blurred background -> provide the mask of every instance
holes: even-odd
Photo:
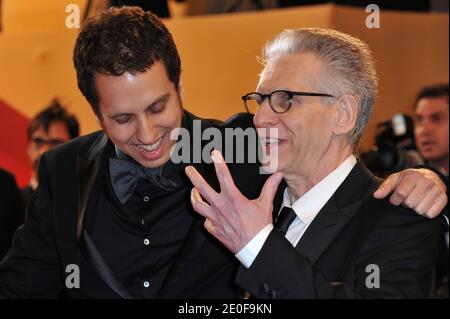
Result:
[[[67,5],[74,4],[79,8],[81,21],[112,5],[135,4],[154,12],[165,19],[168,27],[173,34],[181,55],[185,93],[185,108],[201,117],[226,119],[234,113],[244,111],[240,95],[255,89],[261,67],[257,60],[264,42],[284,29],[311,26],[333,28],[361,38],[369,44],[375,55],[380,82],[376,110],[361,142],[360,152],[369,152],[382,132],[388,129],[396,114],[412,115],[416,94],[422,87],[439,83],[448,83],[449,62],[449,25],[447,0],[387,1],[333,1],[257,0],[114,1],[58,0],[0,0],[0,167],[12,172],[20,186],[25,186],[30,180],[31,165],[27,153],[27,129],[30,119],[56,99],[78,118],[81,135],[99,129],[90,107],[78,90],[72,60],[72,52],[78,29],[66,27],[66,21],[71,12],[66,12]],[[365,11],[368,3],[376,3],[380,10],[380,28],[367,28],[366,19],[371,13]]]

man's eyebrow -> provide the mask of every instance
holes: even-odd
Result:
[[[114,118],[122,116],[130,116],[134,114],[132,113],[118,112],[120,113],[115,113],[111,115],[109,115],[109,118]]]
[[[266,93],[266,91],[265,87],[261,86],[258,86],[255,91],[255,92],[262,93]]]
[[[431,117],[440,116],[444,116],[444,112],[442,111],[437,111],[430,114]]]
[[[415,113],[415,116],[425,117],[429,117],[438,115],[442,115],[445,113],[442,111],[436,111],[431,113],[425,114],[419,113]]]
[[[156,105],[160,103],[164,103],[168,101],[170,97],[170,93],[167,93],[159,97],[146,107],[146,109],[147,111],[154,107]],[[135,115],[132,113],[122,112],[118,112],[108,116],[111,118],[114,118],[122,116],[130,116]]]
[[[169,99],[171,94],[170,93],[166,93],[155,100],[145,109],[148,111],[150,110],[158,104],[163,103],[165,104]]]

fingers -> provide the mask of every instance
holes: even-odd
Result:
[[[428,212],[425,213],[425,216],[429,218],[434,218],[440,214],[443,210],[447,204],[448,200],[447,196],[442,194],[441,194],[428,211]]]
[[[188,166],[185,170],[186,174],[190,180],[191,182],[200,194],[210,203],[214,202],[218,195],[214,190],[204,179],[193,166]]]
[[[211,208],[208,204],[204,202],[196,188],[192,188],[191,193],[191,197],[190,197],[192,205],[195,211],[208,219],[213,219],[215,216]]]
[[[420,215],[426,215],[428,211],[434,204],[439,195],[439,191],[437,188],[431,189],[431,191],[425,190],[427,189],[422,190],[417,187],[408,197],[405,201],[405,205],[409,208],[413,209]]]
[[[396,205],[396,206],[402,203],[406,203],[406,201],[409,197],[411,201],[410,195],[416,187],[416,183],[415,180],[411,179],[404,178],[404,172],[401,172],[395,184],[392,185],[393,189],[393,193],[390,198],[390,200],[391,204]]]
[[[278,187],[282,179],[282,173],[278,172],[269,177],[266,181],[263,188],[260,196],[259,199],[263,201],[269,205],[272,205],[273,201],[273,200],[278,189]]]
[[[239,250],[234,247],[233,243],[233,239],[228,236],[224,234],[220,227],[216,226],[212,220],[206,219],[204,223],[204,226],[207,231],[216,238],[227,248],[231,251],[236,254],[240,249]]]
[[[419,169],[413,169],[411,170],[416,171],[420,174],[420,178],[430,180],[433,184],[439,188],[442,193],[446,193],[447,191],[447,187],[445,184],[437,174],[431,170],[426,168],[421,168]]]
[[[403,200],[405,206],[412,209],[416,210],[417,214],[422,212],[417,211],[417,208],[422,201],[428,196],[437,197],[439,192],[438,188],[432,187],[435,185],[431,181],[427,181],[422,183],[417,183],[411,180],[410,182],[414,184],[413,188],[409,193]]]
[[[378,188],[373,195],[374,195],[374,197],[379,199],[384,198],[393,191],[400,177],[400,173],[396,173],[389,176]]]
[[[384,198],[390,191],[394,191],[389,201],[394,205],[398,205],[402,203],[407,207],[414,210],[419,214],[432,218],[439,214],[445,206],[447,202],[447,197],[442,187],[442,183],[437,175],[428,170],[416,169],[408,169],[399,173],[391,175],[379,188],[373,195],[377,198]]]
[[[215,150],[213,150],[211,154],[211,158],[212,158],[219,183],[220,183],[221,191],[228,191],[228,192],[236,189],[233,179],[230,173],[226,163],[222,155],[219,151]]]

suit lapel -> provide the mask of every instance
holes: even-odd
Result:
[[[330,201],[326,204],[313,221],[308,228],[295,248],[311,261],[311,263],[315,263],[325,250],[353,216],[361,206],[362,201],[358,201],[348,206],[341,208],[337,207],[334,200],[330,199]]]
[[[348,176],[321,210],[309,226],[296,247],[296,249],[309,259],[311,263],[315,263],[325,250],[332,242],[354,215],[362,205],[364,199],[371,194],[371,190],[367,192],[367,185],[373,176],[359,160]]]
[[[79,189],[78,190],[79,198],[78,202],[77,223],[77,240],[79,241],[85,228],[85,215],[87,204],[94,182],[98,175],[102,158],[101,154],[109,140],[106,134],[101,134],[93,144],[85,156],[78,156],[77,161],[78,185]]]
[[[77,157],[77,166],[79,193],[77,217],[77,239],[79,246],[84,256],[100,278],[116,293],[123,298],[131,298],[130,294],[115,277],[108,265],[90,237],[86,230],[86,210],[89,199],[93,191],[93,186],[98,176],[101,169],[106,161],[106,157],[109,151],[108,144],[109,140],[106,134],[101,134],[95,141],[85,155]]]

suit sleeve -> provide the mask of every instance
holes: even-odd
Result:
[[[296,298],[300,299],[331,298],[425,298],[430,296],[434,266],[437,258],[437,247],[440,230],[440,220],[428,220],[405,209],[396,207],[390,207],[385,210],[381,219],[374,221],[369,218],[366,222],[376,222],[371,228],[360,237],[361,243],[355,243],[355,247],[350,247],[349,251],[356,250],[341,278],[329,278],[305,257],[282,236],[276,230],[272,231],[262,249],[249,269],[241,267],[236,278],[236,283],[254,297],[259,298]],[[375,274],[374,265],[379,269],[379,282],[370,274]]]
[[[0,264],[0,298],[57,298],[63,288],[63,283],[62,274],[60,271],[59,259],[55,242],[53,224],[51,198],[49,191],[49,184],[46,158],[45,153],[40,160],[39,175],[40,184],[38,188],[31,198],[28,208],[28,217],[26,223],[17,230],[14,236],[12,248],[11,249]]]

